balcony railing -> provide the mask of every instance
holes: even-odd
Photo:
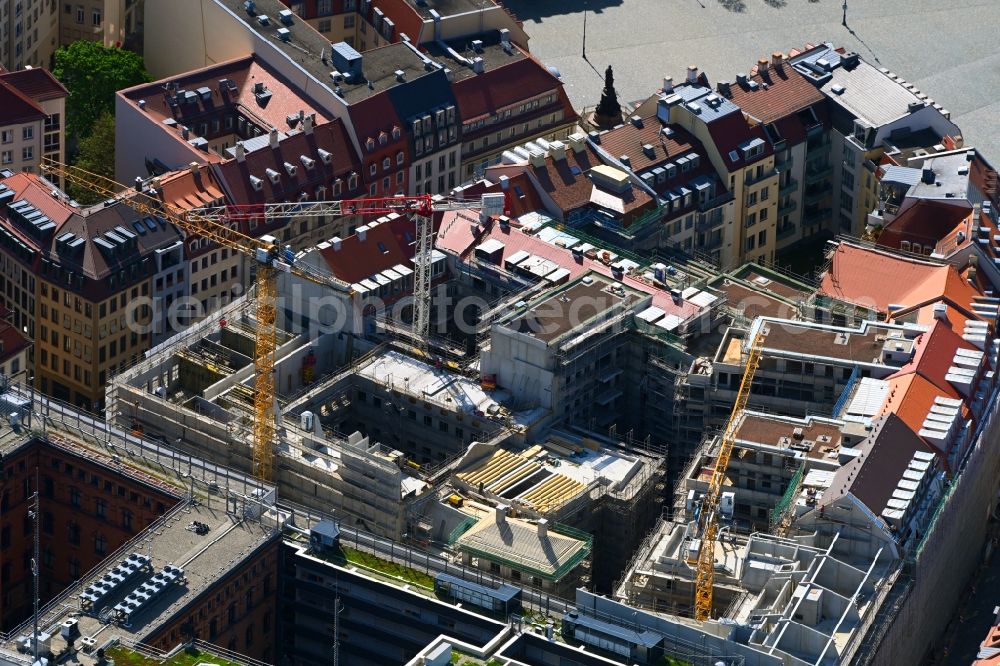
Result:
[[[831,219],[832,211],[828,208],[818,210],[804,212],[802,219],[804,225],[812,226],[820,224]]]
[[[805,176],[805,182],[808,184],[813,184],[826,179],[832,174],[832,166],[829,164],[822,165],[807,169]]]
[[[797,202],[794,200],[790,200],[783,204],[779,204],[777,212],[779,216],[787,215],[793,212],[797,209]]]
[[[797,190],[799,182],[794,179],[789,179],[784,185],[779,186],[779,195],[784,196],[790,194]]]
[[[775,168],[778,173],[782,173],[789,170],[793,165],[794,161],[794,157],[789,157],[777,163],[776,161]]]
[[[745,177],[744,184],[747,186],[751,186],[772,177],[777,173],[774,169],[770,169],[763,172],[759,177],[748,171]]]
[[[732,192],[726,192],[713,198],[709,199],[702,203],[699,203],[698,207],[700,211],[706,211],[724,204],[732,200],[733,196]]]
[[[820,189],[808,190],[805,193],[803,198],[806,205],[818,204],[826,199],[830,196],[830,190],[827,188]]]
[[[796,226],[794,224],[790,224],[783,227],[777,228],[776,233],[777,239],[781,240],[789,237],[795,234],[796,230]]]

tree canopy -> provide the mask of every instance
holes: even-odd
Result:
[[[54,74],[69,90],[66,125],[70,141],[80,141],[90,133],[92,127],[103,112],[114,115],[114,99],[117,91],[151,80],[141,57],[135,53],[120,48],[104,47],[101,43],[86,41],[77,41],[56,51]]]
[[[115,174],[115,118],[109,111],[104,111],[97,118],[91,127],[90,131],[79,143],[79,150],[74,165],[88,171],[114,180]],[[90,205],[98,203],[103,198],[89,190],[67,183],[67,192],[72,198],[84,205]]]

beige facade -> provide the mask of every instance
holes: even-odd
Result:
[[[0,63],[13,72],[26,66],[53,67],[52,57],[57,48],[79,40],[100,41],[106,46],[125,45],[129,39],[141,31],[144,0],[71,0],[64,2],[57,0],[0,0]]]

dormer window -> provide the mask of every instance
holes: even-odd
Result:
[[[379,144],[383,146],[387,144],[388,142],[388,134],[384,131],[380,133],[379,138]]]
[[[353,191],[353,190],[357,189],[358,183],[358,177],[357,173],[353,172],[349,176],[348,186],[349,190]]]
[[[399,140],[401,136],[401,130],[398,126],[394,126],[392,130],[392,138],[395,140]]]
[[[335,197],[341,195],[342,187],[342,180],[338,177],[333,184],[333,194]]]
[[[366,142],[366,147],[368,151],[371,151],[375,149],[375,143],[374,139],[369,137]]]

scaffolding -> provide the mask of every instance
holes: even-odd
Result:
[[[769,525],[772,533],[783,534],[793,518],[792,512],[794,500],[798,494],[805,472],[805,464],[802,463],[790,480],[788,487],[781,499],[771,511]]]

